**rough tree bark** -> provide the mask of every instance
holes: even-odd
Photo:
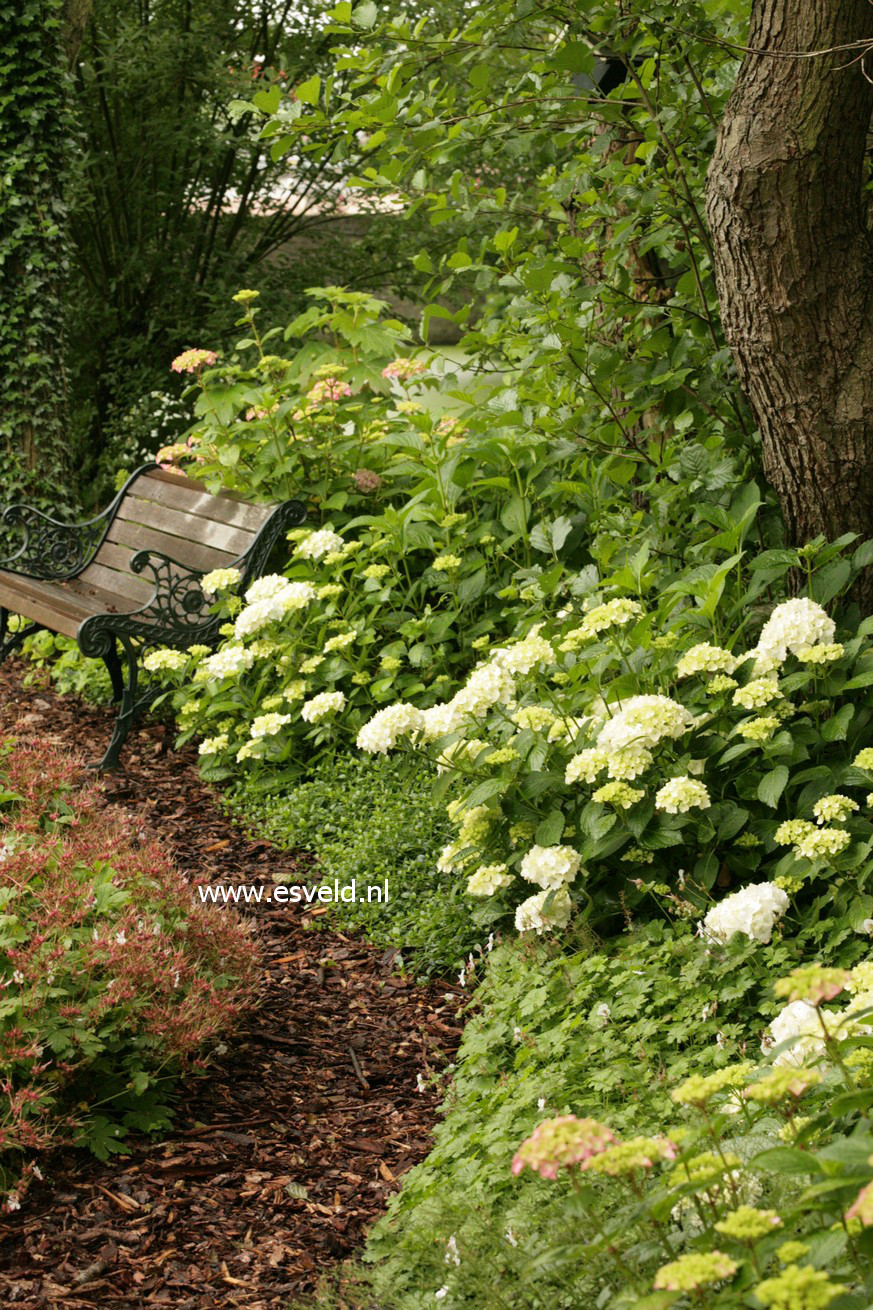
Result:
[[[715,252],[715,269],[725,331],[745,389],[760,423],[765,473],[778,494],[792,540],[799,545],[820,533],[832,538],[849,530],[873,537],[873,244],[869,230],[865,156],[873,93],[858,59],[865,41],[873,45],[873,5],[866,0],[753,0],[748,46],[758,52],[746,54],[722,122],[708,181],[707,211]],[[864,602],[873,607],[873,579],[864,583]],[[873,77],[873,53],[865,61]]]

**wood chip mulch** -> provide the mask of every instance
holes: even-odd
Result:
[[[102,1163],[76,1151],[51,1160],[46,1182],[30,1191],[20,1212],[0,1218],[0,1303],[26,1310],[58,1305],[73,1308],[169,1306],[179,1310],[281,1307],[313,1290],[321,1275],[357,1249],[407,1170],[427,1153],[438,1100],[433,1091],[417,1091],[417,1075],[443,1068],[460,1039],[459,1007],[465,999],[453,983],[424,987],[397,973],[394,956],[337,931],[312,931],[313,915],[297,905],[254,907],[265,954],[264,1003],[206,1075],[184,1085],[173,1134],[161,1142],[137,1140],[130,1154]],[[164,727],[148,724],[133,733],[123,755],[124,771],[105,775],[106,804],[123,806],[170,844],[180,869],[221,882],[273,883],[277,873],[298,870],[306,882],[306,864],[266,842],[245,839],[198,777],[194,752],[167,750]],[[24,686],[25,665],[12,661],[0,667],[0,730],[58,743],[98,759],[108,735],[111,712],[53,692],[43,680]]]

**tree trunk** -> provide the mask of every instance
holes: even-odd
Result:
[[[726,336],[761,429],[765,473],[779,496],[791,540],[799,545],[822,533],[830,539],[850,530],[873,538],[873,247],[868,226],[865,156],[873,96],[859,59],[864,41],[873,45],[873,6],[864,0],[753,0],[748,46],[759,53],[746,54],[722,122],[708,180],[707,213],[714,245],[716,278]],[[864,600],[873,603],[873,583],[866,583]]]

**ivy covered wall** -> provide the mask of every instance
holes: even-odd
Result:
[[[63,344],[62,294],[65,265],[63,189],[66,151],[71,135],[66,93],[68,56],[63,46],[66,20],[64,0],[0,0],[0,504],[25,496],[41,498],[57,507],[69,499]]]

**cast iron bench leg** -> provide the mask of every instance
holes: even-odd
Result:
[[[127,680],[120,688],[120,706],[108,747],[102,759],[96,767],[100,770],[111,770],[117,768],[121,749],[131,728],[136,710],[136,696],[138,677],[137,652],[128,641],[122,638],[128,672]],[[110,661],[114,655],[118,684],[122,684],[122,673],[114,638],[109,649],[112,653],[103,655],[116,689],[116,681]]]
[[[114,704],[122,701],[124,688],[124,683],[121,665],[118,654],[116,644],[112,640],[103,658],[110,677],[112,688],[112,698]]]

